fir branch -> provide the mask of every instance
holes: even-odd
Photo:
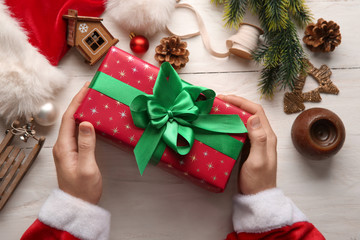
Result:
[[[273,45],[269,45],[268,50],[265,56],[264,57],[263,62],[265,66],[275,67],[281,63],[284,49],[282,48],[277,44],[271,44]]]
[[[306,67],[306,61],[303,61],[306,57],[299,40],[294,22],[291,21],[292,18],[298,25],[303,26],[311,21],[310,12],[304,3],[304,0],[210,0],[213,2],[219,2],[224,3],[225,11],[224,19],[228,27],[238,27],[243,18],[248,4],[252,13],[257,14],[259,18],[261,26],[264,31],[264,37],[265,43],[260,46],[256,51],[251,54],[255,61],[264,65],[264,69],[261,72],[261,76],[259,84],[261,94],[266,97],[272,97],[276,88],[279,87],[283,89],[289,88],[292,89],[299,73],[304,72]]]
[[[289,4],[289,0],[264,0],[266,22],[266,24],[269,31],[277,31],[286,28],[287,22],[289,18],[288,10]]]
[[[299,27],[303,28],[313,20],[310,11],[304,2],[304,0],[291,0],[290,3],[289,7],[289,11],[292,17]]]
[[[296,28],[293,22],[289,20],[287,24],[287,28],[283,30],[280,34],[278,41],[280,42],[280,46],[283,50],[282,52],[281,61],[279,65],[279,84],[282,90],[288,88],[292,90],[296,79],[300,71],[304,68],[303,59],[306,56],[300,44],[297,34]]]
[[[216,6],[224,4],[225,0],[211,0],[211,3],[214,3]]]
[[[268,49],[268,46],[264,44],[261,44],[252,54],[252,58],[257,62],[262,62],[264,58],[267,53]]]
[[[261,74],[260,81],[258,85],[259,86],[259,90],[262,96],[265,96],[265,98],[272,98],[274,94],[274,90],[277,88],[279,76],[278,78],[279,67],[278,66],[274,67],[269,67],[269,66],[262,69]]]
[[[246,11],[247,5],[248,0],[225,0],[225,4],[224,11],[225,12],[224,19],[226,22],[225,26],[229,27],[229,28],[233,27],[238,28],[240,23],[242,22]]]
[[[260,9],[263,5],[263,1],[265,0],[248,0],[248,6],[250,10],[253,13],[251,14],[256,14],[259,8]]]

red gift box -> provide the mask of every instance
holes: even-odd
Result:
[[[187,155],[180,155],[167,146],[157,166],[162,168],[171,173],[187,179],[200,186],[215,192],[222,192],[225,188],[236,160],[201,142],[195,139],[194,144],[190,151]],[[93,124],[97,133],[119,146],[133,149],[136,145],[145,130],[135,126],[128,106],[102,93],[90,88],[80,107],[77,110],[74,116],[77,122],[87,121]],[[118,80],[139,90],[147,94],[152,94],[154,85],[160,69],[134,56],[115,47],[112,47],[99,68],[98,71]],[[215,98],[210,114],[237,114],[245,124],[250,116],[250,114],[217,98]],[[248,138],[246,133],[229,135],[242,143]],[[93,81],[102,81],[96,73]],[[123,90],[120,87],[119,92]]]

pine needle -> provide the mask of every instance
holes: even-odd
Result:
[[[290,0],[289,11],[291,15],[291,16],[297,24],[299,26],[302,28],[303,28],[313,20],[311,16],[311,15],[310,11],[306,5],[305,6],[304,0]]]
[[[225,4],[224,9],[225,12],[224,19],[226,22],[225,26],[230,28],[235,27],[233,28],[238,28],[240,24],[243,20],[247,7],[247,1],[249,0],[225,0]]]
[[[214,3],[216,6],[224,4],[225,0],[211,0],[211,3]]]
[[[287,10],[289,6],[289,0],[280,0],[282,1],[276,0],[264,0],[265,2],[265,13],[267,21],[266,21],[269,31],[277,31],[286,28],[287,22],[289,18],[288,10]]]

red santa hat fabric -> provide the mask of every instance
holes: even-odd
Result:
[[[37,113],[38,109],[46,102],[54,98],[56,92],[62,88],[65,84],[67,79],[64,73],[55,67],[68,50],[66,39],[67,22],[62,19],[62,15],[67,14],[68,9],[77,9],[80,15],[99,17],[105,11],[105,0],[99,0],[0,0],[0,87],[0,115],[8,122],[20,117],[29,117]]]
[[[4,2],[11,13],[12,17],[15,17],[27,34],[29,42],[38,49],[40,53],[44,55],[52,65],[57,65],[60,60],[65,54],[69,48],[66,43],[67,21],[63,20],[62,15],[67,14],[68,9],[73,9],[78,10],[78,15],[98,17],[105,11],[105,0],[24,0],[5,0]]]

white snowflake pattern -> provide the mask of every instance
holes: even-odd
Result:
[[[128,124],[126,124],[125,127],[127,129],[131,129],[130,125]]]
[[[99,112],[97,111],[96,107],[93,108],[90,109],[90,110],[92,114],[93,115]]]
[[[150,68],[151,67],[147,64],[144,64],[144,69],[146,70]]]
[[[120,117],[123,118],[127,116],[126,113],[126,111],[122,111],[124,112],[120,112],[118,113],[122,116]]]
[[[205,158],[208,154],[208,152],[206,151],[204,152],[203,153],[203,154]]]
[[[80,118],[84,117],[84,113],[80,113],[79,115],[79,119]]]
[[[91,101],[93,99],[90,97],[88,97],[88,100]]]
[[[217,176],[214,176],[212,178],[214,182],[217,178],[215,177]]]
[[[134,57],[133,56],[129,56],[127,57],[128,61],[128,62],[132,62],[134,59]]]
[[[214,106],[216,107],[213,107],[214,112],[220,112],[219,106]]]
[[[137,68],[135,67],[132,68],[133,73],[137,72]]]
[[[109,109],[110,108],[108,104],[105,104],[104,107],[105,109]]]
[[[97,126],[101,125],[101,121],[97,121],[96,124]]]
[[[88,30],[88,25],[86,23],[82,23],[78,26],[80,27],[78,28],[81,33],[86,33]]]
[[[111,117],[109,117],[109,121],[112,121],[114,119]]]
[[[115,62],[118,64],[121,62],[118,60]]]
[[[104,64],[104,67],[107,68],[109,66],[106,64]]]
[[[209,170],[213,168],[214,168],[213,163],[209,163],[207,164],[208,170]]]
[[[230,104],[226,103],[225,102],[225,107],[228,108],[231,106]]]
[[[119,72],[121,78],[126,76],[126,75],[125,71],[120,71],[122,72]]]
[[[133,135],[129,137],[130,143],[134,141],[135,141],[135,136]]]
[[[141,81],[139,80],[136,82],[139,84],[141,84]]]
[[[153,81],[154,80],[154,76],[153,75],[149,75],[148,78],[149,81]]]
[[[117,134],[119,131],[117,127],[113,129],[112,128],[113,135]]]
[[[227,176],[230,174],[228,172],[224,172],[224,175]]]
[[[193,156],[190,156],[191,161],[193,162],[197,160],[196,157],[196,155],[191,155]]]
[[[122,103],[118,101],[116,101],[117,106],[120,106]]]

